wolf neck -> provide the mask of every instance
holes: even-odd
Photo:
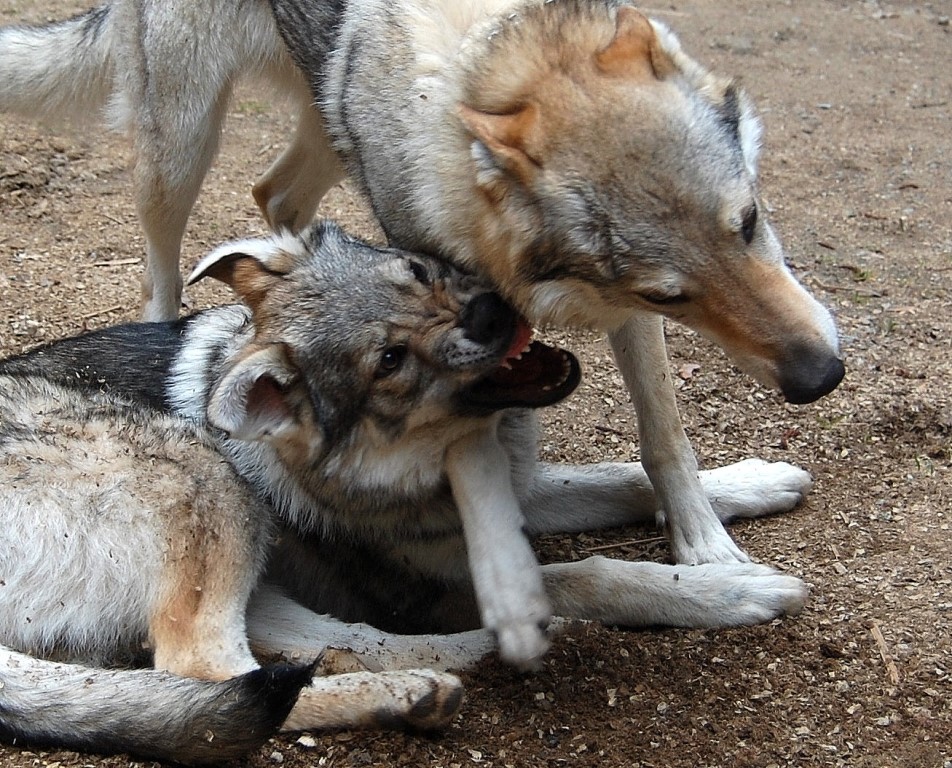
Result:
[[[408,249],[439,254],[466,269],[489,274],[502,293],[537,325],[549,324],[607,327],[618,318],[592,318],[592,307],[604,306],[584,283],[575,285],[560,274],[557,279],[528,279],[524,255],[534,251],[544,263],[533,265],[536,276],[554,271],[538,238],[540,213],[528,190],[525,201],[491,200],[477,182],[477,169],[472,155],[474,139],[463,126],[458,114],[460,104],[498,114],[516,106],[547,69],[542,43],[570,23],[564,18],[569,10],[543,0],[482,0],[473,3],[454,0],[367,0],[359,4],[362,12],[343,27],[341,46],[333,55],[323,103],[328,126],[347,165],[366,192],[391,244]],[[521,57],[504,55],[502,66],[496,46],[517,44],[523,35],[532,51]],[[607,19],[604,0],[588,2]],[[386,25],[366,23],[376,13],[390,22]],[[611,35],[611,25],[599,25],[600,34]],[[508,62],[529,62],[517,72]],[[381,71],[389,72],[385,83],[379,80]],[[522,28],[531,22],[535,33]]]
[[[196,422],[205,423],[209,392],[215,383],[224,362],[244,346],[250,340],[252,332],[250,310],[240,305],[228,305],[204,312],[202,323],[190,323],[184,336],[181,348],[171,367],[168,378],[168,399],[172,410],[178,414]]]

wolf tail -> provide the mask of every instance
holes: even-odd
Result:
[[[278,665],[260,669],[221,683],[182,678],[153,670],[104,670],[37,660],[0,646],[0,738],[6,742],[108,753],[130,753],[144,758],[188,764],[214,763],[237,758],[265,742],[285,720],[296,701],[301,688],[311,681],[313,667]]]
[[[102,112],[113,90],[114,72],[115,26],[110,22],[116,10],[107,4],[63,21],[36,26],[15,26],[0,27],[0,111],[17,113],[34,118],[59,120],[67,118],[79,118]]]

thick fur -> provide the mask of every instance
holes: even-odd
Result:
[[[115,327],[60,342],[0,363],[0,523],[9,539],[0,556],[0,685],[0,733],[17,740],[50,742],[197,762],[247,749],[249,741],[233,742],[235,729],[250,720],[258,737],[293,704],[285,729],[392,724],[435,727],[453,715],[462,695],[458,679],[438,672],[396,670],[468,667],[496,647],[514,664],[532,665],[546,648],[550,615],[627,625],[724,626],[765,621],[800,608],[806,593],[800,580],[756,564],[665,565],[596,559],[539,567],[523,534],[580,530],[652,519],[657,502],[645,473],[637,464],[607,464],[581,468],[536,463],[532,410],[507,408],[511,398],[532,399],[523,375],[507,389],[503,361],[517,371],[537,350],[513,358],[524,342],[524,322],[498,296],[441,261],[362,245],[328,224],[305,231],[221,247],[197,266],[194,277],[213,276],[230,284],[246,302],[167,323]],[[722,519],[790,508],[809,485],[808,475],[790,465],[749,462],[702,474],[704,488]],[[348,674],[316,678],[294,699],[301,673],[257,670],[257,658],[321,659],[321,671]],[[551,355],[536,395],[561,397],[574,386],[569,355]],[[101,672],[70,665],[110,664],[146,657],[158,670],[214,682],[245,674],[233,683],[176,682],[158,672]],[[239,692],[241,706],[219,709],[216,684]]]
[[[311,681],[311,668],[282,666],[259,669],[225,682],[211,683],[149,670],[109,670],[43,662],[0,646],[0,680],[3,684],[3,695],[0,701],[0,736],[4,741],[104,752],[130,752],[156,759],[192,764],[215,763],[239,757],[264,743],[285,720],[299,691]]]
[[[114,122],[131,127],[136,147],[137,205],[148,243],[143,315],[152,321],[176,316],[182,292],[177,263],[186,219],[214,154],[232,84],[242,74],[258,72],[297,103],[301,119],[291,144],[253,190],[269,224],[298,230],[310,220],[323,194],[347,172],[362,186],[393,245],[434,253],[491,278],[499,291],[533,321],[589,326],[607,332],[639,417],[643,459],[659,496],[658,520],[665,524],[676,562],[745,562],[748,558],[721,526],[700,482],[694,454],[682,428],[668,370],[661,315],[684,322],[715,340],[749,373],[796,403],[814,400],[836,387],[844,371],[832,318],[792,277],[758,196],[756,172],[760,127],[748,97],[731,81],[712,75],[685,54],[673,34],[620,0],[287,0],[136,3],[118,0],[69,21],[40,28],[10,27],[0,30],[0,108],[44,115],[105,109]]]

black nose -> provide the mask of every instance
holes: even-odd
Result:
[[[845,367],[842,360],[834,356],[825,356],[821,358],[814,354],[805,354],[796,358],[794,363],[787,367],[781,383],[782,392],[786,400],[793,404],[804,404],[813,402],[833,391],[844,377]]]
[[[461,323],[467,338],[479,344],[486,345],[512,336],[517,320],[516,312],[497,294],[489,292],[478,295],[469,302],[464,309],[461,318]]]

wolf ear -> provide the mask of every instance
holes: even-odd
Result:
[[[252,309],[256,309],[270,289],[308,255],[304,239],[288,233],[280,233],[267,238],[248,239],[225,244],[217,248],[201,260],[189,276],[187,284],[191,285],[203,278],[210,277],[229,285]]]
[[[231,368],[210,393],[207,415],[212,425],[225,431],[234,439],[245,441],[279,440],[293,438],[299,433],[303,426],[300,409],[293,389],[298,373],[289,361],[282,345],[271,344],[243,358]]]
[[[652,77],[658,79],[663,79],[677,70],[676,65],[662,47],[655,30],[648,18],[631,6],[621,6],[617,11],[615,36],[609,45],[596,54],[596,64],[600,70],[609,75],[640,77]]]
[[[459,104],[458,113],[465,128],[485,149],[484,156],[479,156],[479,148],[474,149],[479,185],[485,187],[490,187],[499,182],[500,171],[516,178],[524,184],[529,184],[541,167],[541,162],[532,156],[529,149],[539,124],[538,107],[530,104],[506,114],[495,114],[475,109],[464,104]]]

